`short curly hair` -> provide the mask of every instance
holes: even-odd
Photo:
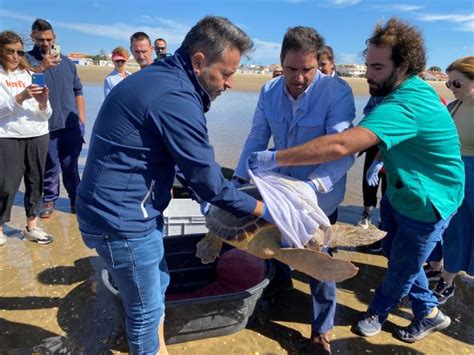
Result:
[[[377,46],[386,45],[392,47],[392,59],[396,67],[404,65],[407,67],[407,76],[417,75],[425,70],[426,64],[426,50],[422,34],[419,29],[400,19],[391,17],[386,24],[377,24],[372,37],[366,40],[367,47],[364,52],[365,57],[367,54],[368,48],[371,44]]]

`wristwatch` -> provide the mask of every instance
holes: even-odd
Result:
[[[240,185],[244,185],[249,183],[249,181],[243,179],[237,176],[233,176],[232,179],[233,180],[237,181]]]

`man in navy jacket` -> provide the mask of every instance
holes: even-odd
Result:
[[[44,176],[44,194],[43,198],[44,208],[40,214],[40,218],[48,218],[53,214],[56,201],[60,194],[60,185],[59,176],[62,172],[62,179],[70,200],[71,212],[75,212],[76,191],[80,181],[78,165],[78,159],[82,148],[85,123],[85,102],[82,89],[82,85],[76,71],[76,66],[70,59],[63,55],[51,52],[51,45],[55,44],[56,36],[50,23],[41,19],[36,19],[32,25],[31,39],[34,43],[34,48],[27,53],[27,57],[36,72],[44,72],[46,83],[50,92],[50,101],[53,113],[49,121],[50,138]]]
[[[239,65],[241,56],[251,50],[253,43],[247,35],[225,18],[208,16],[197,23],[190,31],[173,57],[158,61],[120,82],[106,98],[93,129],[89,153],[82,180],[78,190],[77,213],[80,229],[87,246],[95,249],[104,260],[123,298],[126,314],[127,336],[132,353],[154,353],[165,350],[163,334],[164,294],[169,281],[163,247],[163,212],[170,200],[176,165],[183,174],[192,189],[204,200],[238,215],[251,213],[271,220],[263,204],[234,188],[233,184],[225,180],[214,158],[214,151],[208,140],[205,112],[209,110],[211,101],[233,85],[233,76]]]

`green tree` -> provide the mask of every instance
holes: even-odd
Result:
[[[435,72],[440,72],[442,71],[440,67],[436,66],[432,66],[427,70]]]

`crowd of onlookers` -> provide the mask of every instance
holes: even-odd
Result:
[[[344,197],[347,172],[354,162],[354,153],[365,153],[363,184],[364,208],[359,227],[368,228],[372,210],[377,204],[377,185],[382,184],[381,219],[379,227],[388,234],[374,250],[382,249],[390,261],[387,274],[365,316],[357,325],[358,332],[366,336],[378,334],[390,311],[408,294],[412,300],[414,321],[398,331],[399,338],[408,342],[419,340],[431,332],[447,327],[451,320],[436,308],[454,295],[456,286],[454,280],[459,270],[474,274],[474,56],[458,58],[446,68],[449,79],[446,84],[457,99],[444,107],[434,90],[418,77],[426,64],[423,41],[417,30],[402,21],[392,19],[384,26],[378,26],[366,45],[367,76],[371,97],[363,111],[365,116],[359,127],[353,127],[355,108],[351,88],[335,71],[334,52],[314,29],[307,27],[291,27],[283,38],[280,67],[262,88],[251,128],[231,182],[223,182],[216,168],[203,117],[211,102],[233,84],[230,79],[244,53],[254,45],[245,33],[226,20],[218,17],[206,17],[191,30],[175,56],[168,54],[166,41],[160,37],[153,44],[145,32],[135,32],[130,39],[130,51],[142,70],[153,63],[153,49],[159,61],[168,57],[169,67],[159,64],[129,79],[117,89],[111,90],[131,74],[125,68],[130,53],[122,46],[112,50],[113,71],[104,80],[105,104],[98,118],[97,133],[84,174],[86,182],[81,185],[78,167],[86,120],[82,86],[73,62],[57,50],[55,33],[50,23],[40,19],[34,21],[31,31],[34,48],[25,53],[23,39],[12,31],[0,32],[0,246],[7,242],[2,226],[9,221],[15,196],[23,178],[25,186],[24,204],[26,215],[24,238],[42,244],[52,243],[54,237],[38,226],[38,217],[51,218],[59,195],[60,174],[69,198],[71,213],[77,210],[83,239],[103,257],[125,240],[131,245],[141,238],[154,250],[162,244],[153,244],[162,237],[157,221],[164,207],[176,164],[204,200],[235,212],[250,213],[273,221],[265,204],[259,204],[233,190],[250,182],[249,169],[278,169],[279,173],[306,181],[317,196],[320,206],[333,225],[338,220],[338,208]],[[330,353],[328,332],[333,327],[336,304],[336,283],[310,279],[313,312],[311,342],[315,352]],[[110,271],[124,296],[126,312],[135,312],[136,304],[127,304],[127,291],[132,302],[138,302],[134,283],[111,264]],[[160,274],[156,288],[164,293],[167,286],[162,254],[158,271],[136,271],[151,279]],[[280,284],[291,287],[290,269],[278,263],[276,276]],[[162,331],[161,308],[157,304],[150,332]],[[142,336],[135,333],[134,315],[127,314],[130,322],[129,344]],[[116,217],[114,208],[128,210],[126,227]],[[160,102],[156,104],[156,98],[141,85],[152,85]],[[117,128],[106,120],[109,113],[117,120]],[[117,201],[117,194],[129,194],[129,200]],[[127,176],[131,168],[142,172],[132,177]],[[272,137],[275,150],[265,151]],[[432,291],[428,287],[427,280],[437,282]],[[130,135],[123,137],[121,129],[130,129]],[[149,342],[156,349],[158,339]],[[152,256],[143,253],[143,262]],[[149,297],[155,297],[158,291],[152,290]],[[135,136],[131,126],[142,134]]]
[[[1,52],[1,87],[0,160],[1,173],[0,182],[0,246],[7,240],[3,232],[3,225],[10,220],[10,216],[15,196],[23,178],[25,185],[25,198],[26,226],[22,233],[24,238],[42,245],[53,242],[53,236],[37,225],[38,218],[50,218],[53,214],[60,191],[60,176],[69,196],[71,213],[75,213],[75,201],[77,187],[80,181],[78,166],[78,159],[82,148],[85,125],[85,102],[82,90],[82,85],[73,62],[56,50],[56,36],[50,23],[38,18],[32,25],[31,36],[34,46],[32,50],[25,52],[23,39],[17,34],[11,31],[3,31],[0,38]],[[161,38],[156,39],[153,47],[149,36],[143,32],[135,32],[130,39],[130,51],[142,69],[153,62],[153,48],[156,52],[157,61],[169,56],[165,39]],[[112,51],[112,59],[115,69],[104,79],[104,94],[107,95],[113,87],[130,74],[125,68],[130,55],[124,47],[119,46]]]

